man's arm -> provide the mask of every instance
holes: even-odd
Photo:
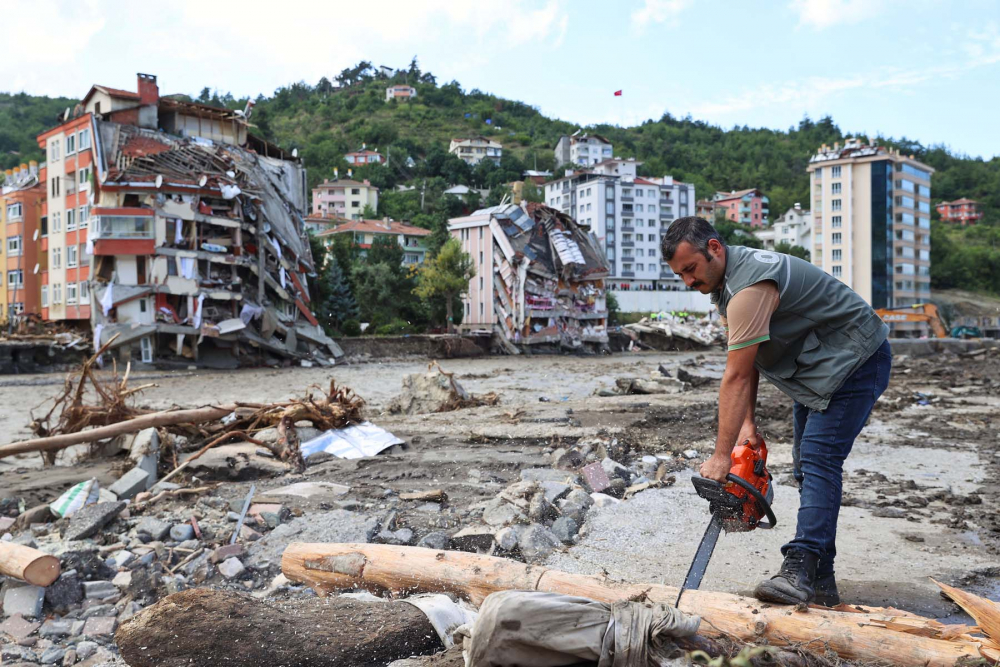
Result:
[[[732,350],[728,353],[726,369],[720,386],[718,431],[714,454],[701,467],[701,476],[723,482],[731,467],[731,454],[739,435],[743,432],[745,425],[753,423],[759,375],[753,364],[759,343],[750,345]]]

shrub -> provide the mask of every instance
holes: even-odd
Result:
[[[343,336],[354,337],[361,335],[361,327],[359,322],[355,319],[348,319],[340,326]]]
[[[376,335],[385,336],[390,336],[399,335],[416,332],[416,328],[406,321],[399,318],[394,318],[388,323],[378,327],[375,331]]]

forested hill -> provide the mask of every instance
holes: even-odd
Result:
[[[559,136],[579,129],[574,123],[548,118],[524,102],[503,99],[478,90],[464,91],[458,82],[438,84],[433,74],[421,72],[415,60],[410,67],[386,77],[364,62],[313,85],[298,82],[256,99],[252,119],[256,132],[286,148],[298,148],[314,183],[333,176],[334,167],[344,176],[349,167],[342,155],[365,145],[389,156],[389,166],[370,166],[354,170],[355,178],[369,178],[387,194],[397,184],[416,184],[426,191],[422,208],[415,193],[381,197],[379,213],[406,220],[444,212],[437,203],[444,188],[456,183],[492,188],[520,177],[523,169],[553,170],[553,150]],[[694,183],[700,198],[715,191],[759,187],[770,196],[772,215],[778,216],[797,201],[808,207],[808,178],[804,167],[819,145],[842,140],[852,132],[839,128],[831,118],[804,121],[786,131],[744,127],[725,129],[689,118],[680,119],[668,114],[634,127],[599,125],[586,128],[612,140],[616,155],[641,159],[643,176],[669,174],[682,181]],[[931,185],[934,202],[967,197],[983,202],[988,223],[1000,225],[1000,158],[985,160],[953,154],[948,149],[905,139],[879,138],[882,143],[899,148],[937,169]],[[71,104],[71,100],[0,94],[0,168],[41,156],[33,147],[34,134],[55,123],[55,115]],[[477,134],[494,138],[504,144],[504,163],[498,170],[487,164],[474,170],[447,153],[449,139]],[[394,83],[408,83],[418,90],[417,99],[407,103],[385,102],[385,87]],[[243,108],[246,101],[205,89],[193,100],[233,108]],[[988,242],[958,234],[952,247]],[[1000,292],[1000,271],[980,288]],[[1000,256],[991,247],[983,260],[1000,264]]]

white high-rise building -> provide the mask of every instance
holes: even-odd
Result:
[[[566,164],[581,166],[591,166],[613,157],[613,144],[603,136],[595,134],[582,134],[578,132],[571,136],[562,136],[556,146],[555,151],[556,169]]]
[[[682,288],[682,283],[660,256],[660,238],[674,219],[693,214],[695,201],[694,185],[674,181],[669,175],[657,178],[638,177],[635,170],[640,163],[632,159],[611,158],[594,164],[590,171],[568,172],[566,177],[545,184],[545,203],[568,214],[595,234],[611,265],[611,282],[617,290],[670,290]]]

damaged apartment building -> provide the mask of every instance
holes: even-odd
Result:
[[[308,277],[316,275],[302,218],[308,202],[305,170],[297,158],[248,133],[252,104],[242,111],[222,109],[160,96],[155,76],[138,74],[138,93],[94,86],[60,126],[39,135],[39,143],[46,152],[47,210],[46,265],[43,277],[43,302],[46,319],[90,319],[97,348],[109,341],[118,358],[148,361],[183,358],[218,367],[300,361],[305,364],[333,364],[342,354],[336,343],[326,336],[310,308]]]
[[[608,263],[595,237],[566,214],[542,204],[528,203],[525,207],[509,204],[478,210],[471,215],[449,220],[449,230],[472,259],[476,270],[464,299],[463,331],[491,331],[499,349],[511,353],[558,349],[603,348],[608,342],[605,280],[610,272]]]

